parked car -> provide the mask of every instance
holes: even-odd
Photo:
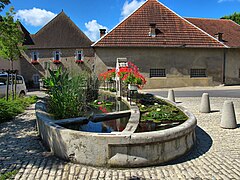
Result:
[[[21,97],[25,95],[26,95],[27,91],[24,79],[21,75],[17,75],[16,82],[17,86],[16,87],[16,94]],[[0,98],[4,97],[5,95],[6,97],[6,91],[7,87],[6,89],[7,83],[7,74],[0,74]],[[12,84],[11,75],[9,75],[9,93],[10,93],[12,89],[12,85],[10,84]]]

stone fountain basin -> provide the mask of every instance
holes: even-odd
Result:
[[[94,166],[121,167],[140,167],[154,165],[158,165],[177,158],[184,155],[186,153],[194,146],[196,139],[195,134],[195,130],[197,123],[197,121],[193,114],[184,108],[163,98],[166,101],[176,106],[188,116],[188,120],[178,126],[164,130],[139,133],[134,133],[139,123],[140,113],[138,107],[135,105],[129,105],[131,114],[129,121],[126,127],[122,132],[104,133],[96,133],[84,132],[67,129],[57,124],[58,121],[53,119],[51,115],[46,112],[45,102],[39,100],[36,104],[37,129],[43,142],[57,157],[77,163]]]

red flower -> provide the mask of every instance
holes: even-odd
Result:
[[[108,111],[106,107],[104,107],[100,106],[99,109],[100,110],[104,113],[108,113]]]
[[[75,62],[79,64],[79,63],[83,63],[85,61],[81,60],[75,60]]]
[[[35,64],[33,65],[38,64],[39,64],[39,61],[37,60],[31,60],[31,64]]]
[[[139,86],[140,89],[143,85],[147,84],[146,83],[146,80],[142,74],[141,75],[137,66],[130,62],[128,62],[128,67],[124,67],[119,70],[118,74],[124,83],[125,82],[127,84],[134,84]]]
[[[109,81],[113,80],[114,76],[115,78],[116,73],[116,69],[114,68],[112,69],[100,74],[99,76],[99,80],[104,80],[105,82],[105,80]]]
[[[146,80],[142,74],[141,75],[137,66],[130,62],[128,62],[128,66],[126,67],[120,67],[119,72],[118,70],[117,76],[119,76],[121,80],[127,84],[134,84],[139,86],[139,88],[146,84]],[[99,77],[100,80],[113,80],[113,76],[114,78],[116,74],[116,69],[112,69],[108,71],[100,74]]]
[[[60,64],[62,62],[59,60],[53,60],[53,63],[56,64]]]

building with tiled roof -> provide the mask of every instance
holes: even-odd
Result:
[[[187,20],[200,28],[212,36],[218,38],[220,38],[221,43],[222,42],[229,47],[234,48],[240,48],[240,25],[231,20],[223,19],[216,19],[198,18],[186,18],[186,20]]]
[[[205,24],[201,21],[193,19],[186,19],[180,16],[164,5],[156,0],[148,0],[140,7],[92,45],[95,51],[95,61],[97,74],[115,66],[117,58],[125,58],[137,65],[147,79],[146,88],[176,87],[183,86],[203,86],[218,85],[224,83],[235,84],[240,82],[239,76],[240,62],[238,59],[240,51],[237,47],[239,43],[239,36],[240,27],[231,21],[225,20],[218,20],[219,24],[216,27],[210,23]],[[220,23],[227,22],[224,26]],[[232,50],[233,46],[237,48]],[[238,36],[234,39],[234,35]]]
[[[63,11],[53,19],[35,34],[31,34],[21,25],[22,30],[24,33],[26,39],[24,43],[26,49],[21,60],[15,63],[16,67],[26,80],[29,87],[34,86],[39,86],[39,78],[43,77],[48,75],[48,68],[56,69],[60,66],[76,73],[82,71],[92,71],[93,64],[94,60],[94,52],[91,46],[92,42],[73,22]]]
[[[115,28],[94,44],[94,47],[183,47],[181,46],[190,47],[195,47],[220,48],[224,47],[224,45],[201,29],[187,21],[187,20],[181,17],[165,6],[156,0],[148,0],[148,1],[127,18],[123,21]],[[151,36],[150,31],[151,25],[154,29],[154,36]]]
[[[125,58],[137,65],[147,80],[146,88],[178,87],[185,86],[207,86],[223,84],[240,84],[240,26],[231,20],[214,19],[194,18],[184,18],[177,14],[157,0],[146,0],[146,2],[106,34],[104,29],[100,30],[101,38],[93,44],[88,38],[71,20],[63,11],[35,34],[31,34],[21,25],[22,30],[26,39],[24,44],[27,48],[20,62],[14,62],[14,68],[19,69],[21,73],[30,84],[38,85],[38,79],[43,76],[47,76],[47,68],[55,69],[60,66],[71,70],[77,72],[84,70],[91,71],[95,66],[95,73],[98,74],[116,66],[116,62],[117,58]],[[0,60],[0,67],[7,69],[9,66],[9,62]]]

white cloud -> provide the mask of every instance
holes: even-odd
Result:
[[[87,27],[87,31],[85,31],[85,34],[93,41],[97,41],[100,37],[100,33],[99,29],[106,29],[108,32],[108,28],[98,23],[97,20],[93,20],[91,21],[90,21],[86,23],[85,24],[86,29]]]
[[[240,2],[240,0],[218,0],[218,3],[227,2],[236,1]]]
[[[129,0],[126,0],[123,6],[122,10],[121,15],[123,19],[133,12],[135,10],[145,2],[144,0],[133,0],[130,2],[127,1]]]
[[[52,11],[48,11],[44,9],[35,8],[35,7],[31,9],[18,10],[16,14],[16,18],[19,19],[29,25],[37,27],[38,26],[42,26],[49,22],[52,19],[57,15],[51,12]]]

